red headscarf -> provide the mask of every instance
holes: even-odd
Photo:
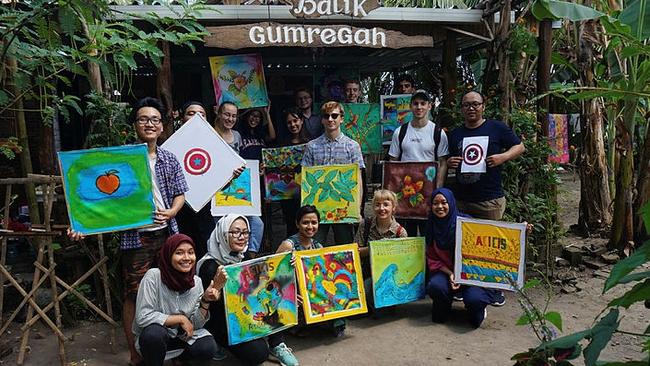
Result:
[[[194,244],[192,240],[189,236],[182,234],[174,234],[168,238],[160,250],[159,263],[159,269],[161,273],[162,282],[170,289],[179,292],[183,292],[194,287],[194,278],[196,271],[196,265],[187,273],[180,272],[173,267],[171,261],[172,255],[181,243],[190,243],[194,249]]]

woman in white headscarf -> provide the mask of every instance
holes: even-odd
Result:
[[[217,270],[225,272],[223,266],[241,262],[248,247],[248,242],[250,235],[249,223],[245,216],[234,214],[229,214],[218,221],[215,228],[208,241],[208,252],[197,264],[197,270],[199,277],[209,285]],[[228,331],[226,323],[224,297],[220,295],[219,300],[210,304],[210,318],[205,327],[219,344],[226,347],[229,351],[247,365],[257,365],[263,363],[271,354],[280,360],[282,365],[291,366],[298,365],[298,362],[293,355],[290,348],[285,345],[281,332],[273,334],[268,337],[268,342],[263,338],[241,343],[234,345],[228,345]]]

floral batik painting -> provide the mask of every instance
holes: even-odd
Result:
[[[383,188],[391,191],[395,193],[398,198],[395,217],[400,218],[412,218],[425,219],[428,217],[429,209],[428,203],[435,187],[437,168],[437,162],[384,162],[383,167]]]
[[[268,106],[268,96],[261,56],[257,54],[248,54],[246,55],[234,55],[210,57],[209,60],[213,82],[216,101],[218,105],[226,101],[235,103],[239,109],[243,109]]]

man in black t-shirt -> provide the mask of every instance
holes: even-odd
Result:
[[[506,124],[501,121],[483,119],[483,113],[485,108],[483,95],[473,91],[465,94],[462,99],[461,110],[464,117],[464,125],[453,130],[449,136],[449,149],[451,157],[447,160],[449,168],[456,169],[456,183],[453,188],[459,210],[477,218],[500,220],[504,214],[506,202],[502,186],[502,164],[518,157],[526,151],[522,142]],[[462,164],[466,164],[463,157],[463,139],[473,137],[487,137],[488,141],[485,161],[486,169],[484,173],[461,173]]]

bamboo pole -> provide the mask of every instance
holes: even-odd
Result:
[[[5,192],[6,195],[5,200],[4,212],[3,223],[3,228],[7,231],[9,224],[10,209],[12,190],[12,185],[7,185]],[[8,238],[4,235],[1,240],[0,259],[0,266],[4,267],[6,262],[6,258],[7,244]],[[0,325],[3,319],[4,287],[4,277],[0,274]],[[1,330],[0,334],[2,334]]]

